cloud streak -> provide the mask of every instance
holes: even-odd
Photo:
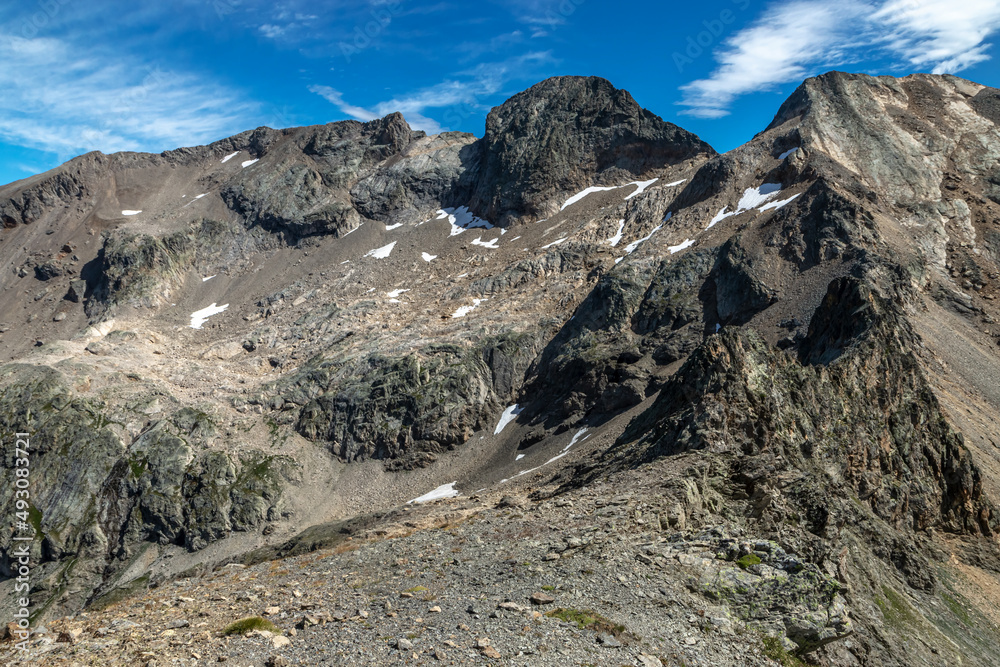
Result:
[[[1000,4],[993,0],[887,0],[874,4],[852,0],[836,3],[814,0],[795,0],[770,6],[760,17],[725,41],[715,53],[717,66],[709,77],[681,86],[683,114],[706,118],[718,118],[728,115],[735,99],[748,93],[771,90],[782,84],[799,81],[815,71],[862,60],[871,60],[873,53],[910,67],[926,68],[935,73],[955,73],[987,59],[988,38],[1000,28]]]
[[[508,80],[525,77],[532,67],[551,62],[551,54],[547,52],[533,52],[497,63],[481,63],[474,68],[435,85],[377,103],[370,107],[357,106],[346,101],[340,91],[325,85],[309,85],[309,91],[321,96],[335,106],[345,115],[357,120],[366,122],[396,112],[401,112],[412,127],[434,135],[448,129],[426,114],[428,110],[455,107],[467,107],[485,111],[489,106],[484,101],[499,93]]]
[[[244,100],[237,94],[192,74],[159,69],[134,58],[106,58],[77,44],[54,38],[25,38],[0,33],[0,86],[5,92],[0,98],[0,137],[19,145],[52,152],[64,159],[85,151],[159,150],[217,139],[245,128],[258,111],[255,105]]]

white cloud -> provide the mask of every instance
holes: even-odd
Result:
[[[161,150],[213,140],[245,129],[257,109],[233,92],[191,74],[156,69],[135,58],[104,56],[79,44],[53,38],[27,38],[0,34],[0,88],[5,92],[0,98],[0,136],[11,143],[53,152],[63,159],[85,151]]]
[[[834,46],[846,39],[847,24],[859,14],[861,7],[854,2],[834,3],[806,1],[789,3],[771,8],[752,24],[726,41],[716,56],[719,65],[709,78],[695,81],[682,87],[684,97],[681,104],[691,108],[683,113],[700,117],[717,118],[728,114],[728,107],[736,97],[747,93],[770,89],[779,84],[802,79],[807,75],[807,65],[824,59]]]
[[[889,0],[874,4],[852,0],[836,3],[814,0],[795,0],[771,6],[755,21],[726,40],[714,54],[718,65],[709,77],[681,86],[683,97],[679,104],[688,108],[681,113],[708,118],[727,116],[732,102],[743,94],[774,89],[779,85],[798,81],[822,69],[853,62],[886,58],[890,63],[902,60],[911,68],[929,69],[935,73],[954,73],[987,59],[988,37],[1000,28],[1000,4],[995,0]]]
[[[887,39],[890,48],[905,58],[910,65],[921,67],[931,66],[934,73],[956,73],[988,58],[985,52],[989,45],[985,40],[1000,27],[1000,2],[992,0],[889,0],[871,18],[890,29]]]

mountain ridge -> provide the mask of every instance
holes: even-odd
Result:
[[[635,480],[627,504],[653,506],[654,521],[631,514],[618,537],[717,549],[719,563],[757,557],[743,575],[673,554],[699,585],[666,568],[659,584],[676,596],[699,596],[751,630],[819,664],[936,664],[942,659],[990,665],[997,620],[968,583],[997,580],[1000,482],[996,281],[1000,278],[1000,140],[993,104],[1000,92],[952,76],[873,77],[834,72],[804,81],[753,140],[725,154],[647,111],[602,78],[564,77],[543,82],[490,112],[485,136],[413,132],[401,116],[284,130],[256,129],[210,145],[156,155],[85,155],[44,176],[0,188],[5,319],[0,351],[18,362],[0,367],[0,422],[39,434],[39,584],[49,618],[185,572],[223,565],[248,553],[297,553],[301,539],[321,550],[336,540],[303,537],[358,516],[367,545],[396,520],[393,508],[434,488],[466,497],[441,503],[484,515],[506,494],[542,514],[590,497],[605,479]],[[738,533],[779,545],[745,552],[728,546]],[[187,314],[220,306],[199,330]],[[941,612],[959,597],[966,617]],[[801,607],[787,609],[780,600],[801,593]],[[735,639],[710,640],[716,652]]]

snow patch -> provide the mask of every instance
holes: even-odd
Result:
[[[630,254],[636,250],[642,243],[648,240],[658,231],[664,226],[661,224],[653,229],[648,235],[633,242],[626,246],[626,254]]]
[[[439,487],[428,493],[412,500],[406,504],[421,504],[443,499],[458,497],[459,491],[455,488],[457,481]]]
[[[216,303],[212,303],[211,305],[201,310],[195,312],[191,314],[191,320],[190,327],[196,329],[202,329],[202,325],[206,322],[209,317],[223,312],[230,306],[228,304],[218,307]]]
[[[723,220],[729,217],[736,215],[739,211],[727,212],[728,206],[724,206],[709,223],[706,229],[711,229],[714,225]]]
[[[524,454],[518,454],[515,459],[515,461],[518,461],[526,457],[525,456]]]
[[[716,224],[726,218],[737,215],[751,209],[761,206],[778,194],[781,190],[780,184],[769,183],[765,183],[758,187],[746,189],[738,203],[736,211],[727,212],[729,206],[725,206],[710,222],[706,229],[710,229]]]
[[[238,151],[225,156],[221,161],[222,165],[238,155],[240,151]]]
[[[654,179],[647,181],[636,182],[631,184],[638,186],[637,190],[629,195],[625,199],[626,201],[631,199],[641,194],[649,187],[654,184],[660,179],[655,178]]]
[[[194,197],[193,199],[196,200],[200,199],[208,195],[208,193],[203,193],[205,194],[200,194]]]
[[[460,318],[465,316],[472,312],[480,304],[488,299],[473,299],[473,305],[469,306],[465,306],[461,307],[452,314],[450,318]]]
[[[427,262],[431,262],[438,257],[434,255],[430,255],[430,254],[426,252],[423,252],[422,255],[422,259]]]
[[[242,168],[246,168],[254,164],[259,161],[259,158],[248,160],[241,163]]]
[[[694,245],[695,241],[690,239],[688,239],[678,245],[668,247],[669,253],[674,254]]]
[[[341,237],[339,238],[343,238],[353,233],[362,227],[364,223],[362,222],[356,227],[347,232]]]
[[[769,203],[759,207],[759,211],[764,211],[772,209],[779,209],[784,206],[788,204],[801,195],[797,194],[789,198],[784,200]]]
[[[681,179],[681,180],[666,184],[666,187],[674,187],[683,184],[688,179]]]
[[[515,420],[524,410],[516,404],[514,404],[506,409],[501,416],[499,422],[495,428],[494,435],[499,435],[509,423]]]
[[[594,187],[589,187],[569,198],[562,206],[560,210],[564,210],[568,207],[580,201],[593,193],[609,191],[616,189],[619,186],[606,187],[592,186]]]
[[[363,255],[366,257],[372,257],[378,259],[384,259],[389,257],[397,242],[395,241],[380,248],[374,249]]]
[[[780,184],[766,183],[756,188],[749,188],[745,191],[738,204],[738,212],[745,211],[760,206],[776,195],[781,189]]]
[[[541,249],[547,249],[554,246],[562,243],[568,239],[568,237],[564,237],[557,240],[542,247]]]
[[[213,274],[213,275],[205,277],[202,278],[202,282],[207,282],[207,281],[212,279],[212,278],[216,277],[217,274]]]
[[[623,232],[625,223],[625,219],[619,220],[619,226],[617,231],[615,235],[609,238],[606,242],[613,247],[617,246],[621,240],[623,236]]]
[[[462,233],[468,229],[474,228],[493,229],[494,226],[489,222],[478,217],[469,211],[468,207],[463,206],[458,208],[451,208],[439,210],[437,219],[448,219],[451,226],[450,236],[454,236]]]
[[[481,237],[479,237],[473,241],[472,240],[472,244],[492,249],[498,249],[498,245],[500,238],[498,237],[488,242],[483,242]]]
[[[402,294],[406,292],[411,291],[410,289],[398,289],[388,292],[387,291],[387,296],[391,299],[396,299]]]
[[[392,225],[388,225],[387,223],[386,227],[385,225],[386,231],[391,231],[403,226],[404,223],[399,223]]]
[[[554,462],[562,458],[568,454],[570,450],[578,441],[582,442],[588,439],[591,436],[587,435],[581,439],[588,430],[586,427],[579,430],[574,436],[569,444],[563,448],[561,452],[547,461],[543,466]]]
[[[142,211],[140,210],[125,210],[121,211],[121,216],[134,216],[142,213]]]
[[[788,157],[794,153],[799,150],[799,147],[795,147],[779,155],[777,159],[780,160],[784,160]]]

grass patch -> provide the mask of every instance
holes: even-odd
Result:
[[[403,591],[409,593],[414,593],[425,592],[429,590],[425,587],[419,585]]]
[[[760,564],[762,562],[760,558],[754,554],[749,554],[742,557],[736,561],[737,565],[743,569],[747,569],[752,566]]]
[[[918,618],[903,596],[887,585],[882,585],[881,589],[884,597],[876,595],[875,601],[889,625],[900,628],[906,625],[913,626],[918,626]]]
[[[550,585],[544,585],[540,587],[542,588],[541,589],[548,592],[555,591],[557,587]]]
[[[784,647],[780,639],[775,637],[763,636],[762,639],[764,654],[784,667],[808,667],[807,663],[795,656],[789,653]]]
[[[223,635],[245,635],[252,631],[266,631],[274,633],[281,633],[280,629],[276,627],[273,623],[259,616],[255,616],[242,619],[227,626],[223,630]]]
[[[962,604],[956,599],[947,593],[942,592],[942,597],[944,601],[953,614],[964,624],[969,627],[973,626],[972,619]]]
[[[114,589],[105,593],[88,605],[88,609],[96,611],[100,611],[131,597],[136,595],[147,589],[150,579],[150,575],[146,574],[140,577]]]
[[[610,634],[616,637],[623,635],[626,631],[625,626],[612,621],[591,610],[578,610],[566,608],[557,608],[547,613],[546,616],[554,618],[577,625],[578,629],[588,629],[598,632]]]

